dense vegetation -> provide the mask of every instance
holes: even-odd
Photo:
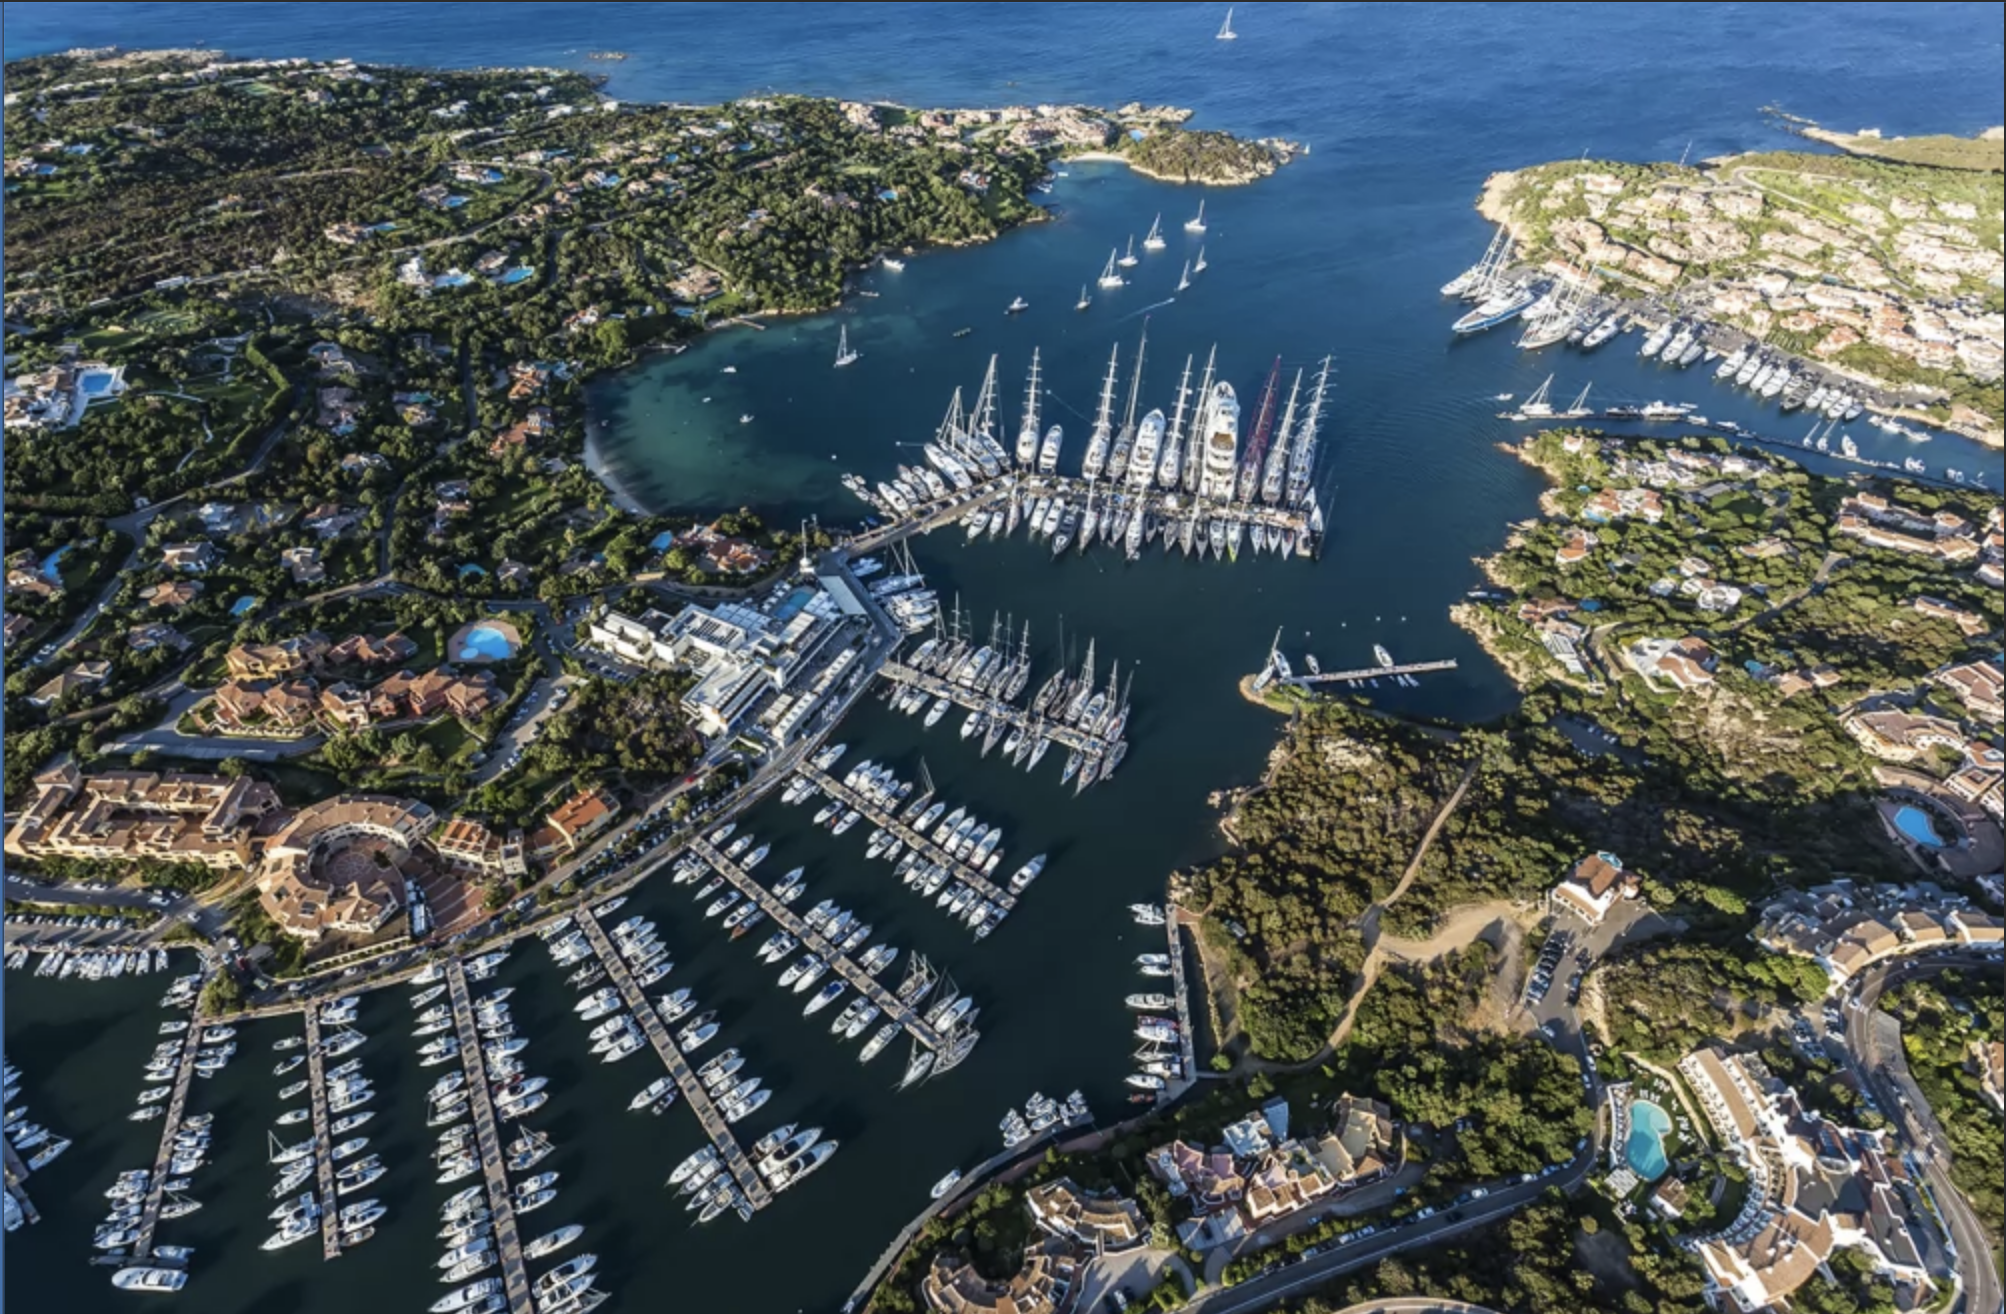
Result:
[[[1996,972],[1975,974],[1953,973],[1934,981],[1910,981],[1887,993],[1880,1005],[1903,1022],[1903,1047],[1911,1072],[1947,1138],[1952,1180],[1980,1219],[1988,1235],[1999,1236],[2006,1226],[2006,1121],[1981,1087],[1972,1046],[1997,1044],[2006,1032],[2006,993]]]
[[[1603,970],[1613,1045],[1672,1061],[1710,1037],[1733,1034],[1758,1022],[1766,1009],[1776,1006],[1790,1007],[1822,997],[1827,985],[1825,970],[1809,959],[1765,953],[1737,935],[1715,943],[1693,941],[1653,944],[1611,960]]]

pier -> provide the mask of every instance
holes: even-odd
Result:
[[[463,964],[456,958],[447,963],[446,972],[460,1058],[465,1071],[476,1132],[476,1143],[488,1192],[495,1241],[499,1254],[508,1314],[536,1314],[522,1249],[518,1225],[513,1209],[513,1192],[506,1175],[506,1159],[495,1115],[482,1041],[476,1026]]]
[[[896,1022],[921,1045],[941,1054],[948,1047],[946,1037],[924,1020],[917,1010],[900,999],[807,924],[804,918],[778,899],[702,836],[691,840],[691,849],[798,941],[802,947],[816,954],[839,976],[879,1008],[884,1019]]]
[[[1035,727],[1036,733],[1066,748],[1092,756],[1099,756],[1109,746],[1103,740],[1057,720],[1035,717],[1013,704],[986,696],[937,676],[919,671],[899,661],[885,661],[877,673],[887,680],[916,687],[936,697],[944,697],[954,704],[1004,721],[1028,734]]]
[[[903,841],[909,850],[920,853],[922,857],[947,869],[953,879],[969,886],[982,898],[1007,911],[1014,910],[1016,898],[1005,890],[990,883],[978,870],[955,858],[918,831],[897,818],[896,813],[814,767],[806,765],[797,773],[831,798],[843,802],[879,827]]]
[[[1180,932],[1181,912],[1173,907],[1166,921],[1168,936],[1168,955],[1171,967],[1173,992],[1179,1031],[1179,1044],[1183,1077],[1176,1081],[1166,1083],[1166,1088],[1158,1097],[1159,1104],[1178,1098],[1196,1081],[1195,1046],[1190,995],[1185,975],[1184,948]]]
[[[0,1137],[0,1157],[4,1157],[5,1188],[20,1210],[22,1218],[29,1224],[39,1223],[40,1217],[29,1197],[23,1184],[31,1172],[12,1145],[11,1139]]]
[[[1318,684],[1356,683],[1379,678],[1456,669],[1458,663],[1454,658],[1312,674],[1294,674],[1274,679],[1274,683],[1291,685],[1301,688],[1309,688]],[[1272,675],[1272,665],[1264,674]]]
[[[965,492],[957,490],[944,497],[924,504],[905,514],[894,517],[890,522],[862,532],[848,540],[843,546],[850,556],[866,555],[917,534],[923,534],[961,519],[979,507],[988,507],[1005,491],[1011,481],[1002,477]]]
[[[333,1260],[341,1255],[338,1199],[332,1159],[333,1144],[331,1134],[318,1005],[304,1011],[308,1084],[313,1132],[317,1190],[320,1203],[324,1260]]]
[[[150,1177],[132,1254],[134,1263],[143,1265],[150,1256],[173,1151],[173,1141],[186,1110],[186,1103],[195,1073],[195,1061],[203,1028],[200,1020],[192,1020],[185,1034],[174,1085],[162,1122],[163,1130]]]
[[[771,1204],[771,1193],[703,1084],[692,1069],[657,1010],[634,979],[626,961],[598,921],[596,913],[586,909],[575,922],[596,951],[611,980],[675,1082],[744,1197],[756,1210]]]

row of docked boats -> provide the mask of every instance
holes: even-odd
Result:
[[[30,1172],[40,1171],[71,1147],[72,1141],[29,1119],[27,1103],[19,1101],[21,1073],[12,1063],[0,1057],[0,1107],[4,1107],[4,1114],[0,1114],[0,1126],[8,1143],[22,1159]]]
[[[5,965],[10,969],[25,969],[34,960],[34,976],[97,981],[168,970],[169,964],[166,948],[99,947],[77,948],[58,946],[39,952],[27,944],[19,944],[6,952]]]
[[[1082,1092],[1074,1090],[1063,1103],[1036,1091],[1027,1100],[1022,1110],[1010,1108],[999,1125],[1005,1150],[1015,1149],[1037,1137],[1058,1129],[1068,1129],[1084,1125],[1093,1119]],[[946,1191],[937,1185],[935,1199]],[[948,1182],[945,1189],[951,1189],[954,1182]]]
[[[369,1241],[388,1209],[379,1198],[347,1200],[382,1178],[388,1172],[380,1154],[366,1153],[371,1138],[356,1133],[374,1119],[375,1088],[363,1072],[360,1058],[342,1057],[364,1044],[367,1036],[353,1027],[361,1001],[350,995],[315,1005],[320,1034],[318,1056],[303,1052],[313,1043],[304,1035],[288,1035],[273,1043],[273,1051],[283,1056],[274,1068],[274,1076],[287,1076],[319,1057],[322,1090],[316,1096],[310,1075],[298,1077],[280,1090],[281,1101],[304,1097],[305,1103],[282,1110],[267,1138],[267,1159],[275,1171],[271,1220],[278,1226],[260,1247],[272,1252],[329,1232],[342,1250]],[[288,1144],[281,1139],[279,1130],[314,1121],[315,1098],[324,1101],[328,1122],[325,1134],[313,1126],[303,1138]],[[336,1214],[329,1220],[318,1179],[324,1162],[333,1181]]]
[[[159,1244],[156,1239],[143,1255],[137,1247],[143,1233],[157,1233],[157,1224],[191,1215],[202,1207],[190,1194],[194,1174],[206,1165],[215,1116],[208,1112],[183,1116],[164,1136],[165,1169],[157,1180],[153,1167],[121,1171],[103,1194],[111,1205],[94,1232],[94,1247],[102,1253],[96,1261],[115,1267],[110,1281],[117,1289],[151,1293],[171,1293],[186,1287],[192,1247]],[[233,1027],[202,1028],[189,1017],[175,1017],[162,1021],[157,1032],[165,1038],[147,1062],[146,1082],[133,1117],[142,1121],[165,1116],[184,1061],[218,1070],[235,1050]],[[162,1008],[179,1012],[193,1009],[203,982],[200,972],[175,979],[159,999]],[[4,1102],[11,1105],[18,1091],[18,1075],[10,1065],[4,1071]],[[205,1065],[204,1054],[218,1056]]]
[[[1185,1069],[1181,1024],[1174,1015],[1178,1002],[1169,994],[1149,991],[1129,994],[1125,1004],[1137,1013],[1134,1032],[1141,1045],[1134,1055],[1139,1067],[1125,1079],[1138,1093],[1130,1098],[1135,1102],[1150,1102],[1161,1096],[1172,1082],[1189,1079],[1193,1074]],[[1146,952],[1136,956],[1135,965],[1143,976],[1160,979],[1174,977],[1175,967],[1169,953]],[[1155,904],[1135,904],[1130,909],[1134,921],[1141,926],[1153,928],[1168,924],[1167,910]]]

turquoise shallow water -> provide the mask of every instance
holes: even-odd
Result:
[[[763,1314],[833,1310],[942,1173],[990,1154],[1006,1106],[1079,1086],[1104,1117],[1127,1111],[1129,958],[1162,942],[1130,924],[1123,909],[1218,847],[1206,793],[1258,776],[1276,725],[1233,692],[1279,626],[1291,651],[1362,664],[1378,642],[1402,657],[1458,657],[1462,669],[1376,698],[1424,714],[1482,718],[1511,706],[1510,688],[1444,615],[1512,521],[1535,513],[1538,477],[1492,447],[1509,434],[1491,394],[1595,382],[1597,397],[1698,399],[1708,414],[1774,428],[1746,397],[1640,365],[1629,351],[1528,359],[1503,335],[1453,342],[1435,289],[1479,254],[1488,232],[1468,205],[1488,171],[1586,151],[1639,161],[1782,145],[1755,112],[1767,102],[1844,126],[1971,132],[2002,120],[2001,7],[1248,6],[1237,12],[1238,43],[1213,43],[1219,6],[1160,6],[1142,24],[1123,6],[515,7],[346,6],[5,5],[6,56],[78,45],[219,45],[241,54],[585,67],[584,50],[622,48],[626,62],[590,65],[619,97],[702,100],[773,88],[929,103],[1161,100],[1195,106],[1200,125],[1307,140],[1313,153],[1257,187],[1207,192],[1207,273],[1149,320],[1148,404],[1168,405],[1184,355],[1218,343],[1221,366],[1246,397],[1278,354],[1289,368],[1334,354],[1337,397],[1326,431],[1332,532],[1322,562],[1122,563],[1106,552],[1053,564],[1046,549],[937,535],[915,551],[944,597],[1031,621],[1039,674],[1090,635],[1134,677],[1133,749],[1115,780],[1077,801],[1057,787],[1057,757],[1030,778],[868,702],[840,736],[910,776],[924,760],[947,798],[1006,828],[1006,862],[1047,850],[1052,862],[1005,928],[978,946],[863,859],[863,829],[835,839],[773,802],[748,821],[776,845],[761,872],[807,866],[812,898],[839,897],[892,940],[944,964],[983,1006],[984,1043],[951,1078],[894,1096],[895,1052],[864,1069],[752,959],[753,941],[724,942],[676,886],[646,887],[635,906],[658,920],[690,985],[778,1096],[752,1125],[808,1120],[844,1142],[830,1166],[753,1223],[690,1231],[660,1181],[699,1141],[687,1113],[653,1119],[624,1112],[652,1069],[595,1062],[560,972],[529,946],[502,973],[555,1097],[539,1123],[559,1142],[560,1200],[533,1221],[583,1223],[618,1311],[665,1308]],[[724,334],[594,387],[608,459],[639,496],[665,510],[752,504],[778,518],[859,516],[835,474],[889,472],[998,352],[1010,434],[1030,349],[1038,345],[1075,460],[1109,346],[1131,358],[1144,307],[1173,293],[1197,193],[1083,163],[1058,185],[1055,220],[980,248],[915,257],[902,275],[871,273],[841,312]],[[206,1207],[168,1237],[198,1247],[195,1283],[161,1307],[212,1314],[419,1312],[434,1296],[434,1204],[419,1101],[435,1072],[418,1068],[401,997],[366,1004],[364,1066],[383,1090],[386,1223],[376,1241],[329,1266],[307,1247],[264,1255],[264,1130],[279,1110],[266,1049],[278,1026],[253,1028],[238,1064],[195,1097],[218,1114],[220,1162],[198,1192]],[[7,1242],[5,1292],[10,1304],[88,1313],[129,1308],[83,1260],[103,1185],[151,1152],[149,1129],[125,1120],[153,1034],[155,984],[55,985],[7,974],[6,1039],[36,1118],[80,1139],[36,1190],[46,1223]],[[1163,212],[1171,246],[1083,315],[1069,309],[1108,251]],[[846,371],[830,368],[839,323],[865,356]]]

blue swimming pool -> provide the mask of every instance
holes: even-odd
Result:
[[[783,623],[790,620],[800,612],[814,596],[813,590],[805,588],[796,588],[789,593],[773,611],[774,620]]]
[[[70,545],[64,545],[55,549],[42,563],[39,572],[43,578],[51,584],[60,585],[61,579],[59,564],[62,557],[71,550]]]
[[[476,626],[467,632],[458,655],[460,660],[477,660],[500,661],[512,656],[513,648],[508,637],[498,630],[489,626]]]
[[[1897,828],[1905,838],[1914,843],[1928,848],[1943,848],[1946,844],[1937,832],[1929,815],[1922,809],[1913,805],[1904,805],[1895,812],[1894,821]]]
[[[1624,1149],[1625,1157],[1631,1169],[1643,1181],[1650,1182],[1662,1177],[1670,1166],[1664,1151],[1664,1138],[1672,1129],[1671,1119],[1661,1107],[1651,1101],[1639,1100],[1630,1105],[1630,1126]]]
[[[86,370],[79,374],[77,386],[80,392],[87,397],[93,398],[106,394],[112,387],[115,377],[111,371],[99,370]]]
[[[249,595],[239,597],[232,605],[229,612],[232,617],[240,617],[255,609],[259,601],[256,597]]]
[[[497,282],[503,285],[512,285],[534,277],[535,271],[532,267],[524,266],[517,266],[506,271],[498,277]]]
[[[672,531],[664,530],[657,534],[651,541],[651,547],[657,551],[665,551],[672,546],[676,538]]]

